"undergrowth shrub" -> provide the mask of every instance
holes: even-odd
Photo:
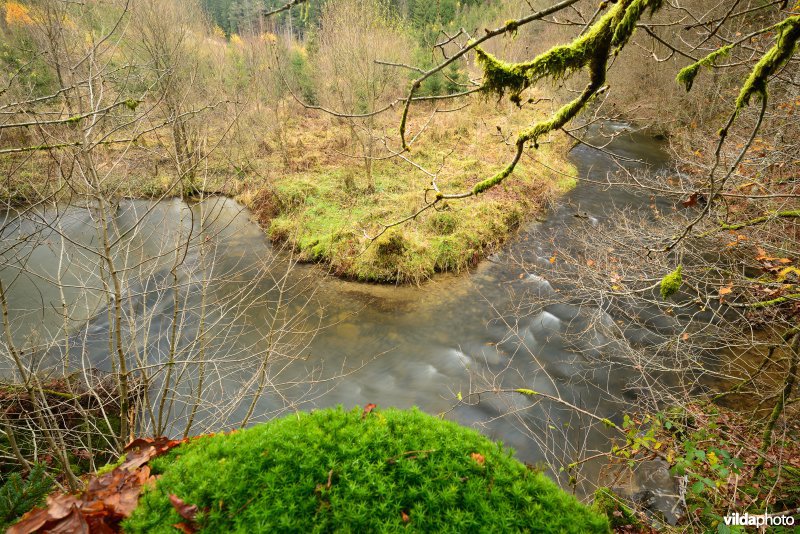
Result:
[[[11,473],[0,486],[0,530],[4,530],[25,513],[34,507],[39,505],[44,501],[46,496],[53,488],[53,480],[47,475],[44,464],[34,464],[28,476],[24,478],[18,473]]]
[[[123,525],[126,532],[174,532],[172,525],[185,522],[170,503],[170,494],[199,509],[194,526],[209,532],[335,532],[419,531],[438,532],[516,531],[593,533],[608,531],[607,519],[579,503],[541,473],[530,470],[511,457],[511,451],[470,429],[414,411],[390,409],[361,415],[361,410],[344,411],[340,408],[297,414],[240,432],[196,439],[151,462],[154,471],[162,474],[155,487],[144,494],[136,511]]]

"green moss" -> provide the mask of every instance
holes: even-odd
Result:
[[[775,73],[794,55],[800,35],[800,15],[795,15],[787,18],[775,27],[779,31],[775,45],[768,51],[764,55],[754,67],[750,75],[743,85],[735,105],[736,111],[748,105],[754,94],[766,100],[767,94],[767,84],[769,77]]]
[[[123,102],[123,103],[128,109],[132,111],[136,111],[137,108],[140,103],[140,101],[135,99],[128,99]]]
[[[676,269],[662,278],[660,285],[660,292],[662,299],[666,300],[678,291],[682,284],[682,267],[680,264]]]
[[[678,74],[676,78],[677,82],[685,86],[687,92],[691,90],[694,80],[699,72],[701,66],[712,67],[717,59],[728,54],[732,48],[732,45],[728,44],[709,54],[700,60],[682,69]]]
[[[233,434],[202,438],[179,447],[150,463],[154,471],[161,474],[154,489],[145,492],[136,511],[122,526],[127,533],[174,532],[172,525],[182,521],[168,499],[172,494],[202,510],[195,521],[206,532],[439,532],[526,531],[532,529],[544,533],[589,533],[609,531],[607,519],[564,492],[542,474],[530,470],[512,457],[510,451],[471,430],[414,410],[376,410],[364,417],[361,410],[330,409],[295,415]]]
[[[380,237],[376,239],[373,245],[375,247],[376,253],[379,257],[385,260],[401,254],[406,250],[406,243],[401,232],[399,230],[392,228],[383,233]]]
[[[624,46],[633,34],[637,23],[640,19],[644,11],[648,10],[651,15],[656,11],[661,8],[664,0],[634,0],[626,9],[624,15],[615,28],[611,45],[620,48]]]
[[[519,94],[525,89],[530,86],[531,81],[525,71],[522,67],[501,61],[482,49],[475,48],[477,62],[482,69],[484,78],[483,82],[484,90],[502,97],[508,90],[511,94],[513,99],[519,100]]]
[[[538,80],[546,77],[555,80],[561,79],[589,65],[592,59],[601,54],[606,56],[612,37],[626,40],[632,32],[638,17],[633,19],[634,13],[630,14],[627,21],[634,25],[626,30],[619,27],[620,20],[625,20],[626,10],[631,4],[652,4],[655,0],[620,0],[586,32],[568,44],[555,46],[536,57],[532,61],[517,63],[507,63],[480,49],[476,49],[476,58],[484,73],[483,86],[485,91],[502,97],[508,91],[517,101],[521,92]],[[621,33],[617,36],[614,32],[619,28]]]
[[[126,459],[126,454],[122,454],[116,462],[106,464],[98,469],[97,468],[96,476],[101,476],[112,471],[124,463]]]
[[[440,235],[451,235],[458,225],[458,220],[451,211],[444,211],[442,212],[438,212],[429,218],[428,225],[434,232]]]

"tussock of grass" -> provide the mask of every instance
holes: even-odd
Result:
[[[123,526],[126,532],[173,532],[173,525],[184,521],[169,502],[170,493],[202,510],[195,520],[205,532],[401,532],[448,532],[519,531],[588,533],[609,531],[606,518],[582,505],[540,473],[531,471],[510,456],[510,452],[470,429],[411,410],[375,411],[363,418],[360,409],[347,412],[339,408],[295,415],[233,434],[202,438],[181,446],[150,464],[161,476],[155,488],[144,494],[136,511]]]
[[[467,269],[492,252],[550,199],[574,186],[573,169],[560,154],[562,146],[544,144],[531,154],[548,167],[526,160],[517,167],[512,178],[501,187],[476,197],[450,203],[440,211],[428,210],[415,220],[391,229],[373,242],[370,238],[379,234],[384,225],[403,219],[416,212],[425,202],[424,191],[431,179],[399,159],[375,162],[373,170],[376,192],[365,194],[359,162],[352,159],[332,160],[306,171],[288,173],[273,178],[269,185],[269,199],[260,194],[240,198],[261,200],[249,204],[274,241],[288,243],[299,252],[301,260],[329,263],[335,274],[363,281],[381,282],[420,283],[438,272],[457,272]],[[490,135],[485,127],[476,132],[474,124],[485,117],[497,117],[497,109],[484,105],[445,124],[431,126],[410,157],[431,170],[446,162],[436,180],[441,190],[451,192],[466,190],[507,163],[513,152],[497,135]],[[504,131],[523,127],[536,119],[536,113],[522,109],[504,116]],[[449,154],[454,146],[458,156]]]

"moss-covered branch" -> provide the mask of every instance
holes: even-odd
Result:
[[[508,33],[515,33],[520,27],[560,11],[578,2],[580,0],[563,0],[544,9],[543,9],[516,20],[507,21],[503,26],[490,30],[486,29],[484,35],[469,42],[457,52],[442,62],[423,73],[420,77],[413,81],[405,102],[400,128],[400,137],[403,150],[409,150],[406,135],[407,119],[411,103],[415,100],[414,95],[424,81],[428,78],[464,56],[473,49],[478,51],[479,45],[496,36]]]
[[[760,224],[779,218],[800,218],[800,210],[785,210],[781,211],[770,212],[762,216],[738,223],[730,224],[723,223],[716,228],[699,235],[701,237],[706,237],[720,231],[733,230],[738,230],[743,228]]]
[[[605,82],[605,72],[607,57],[604,53],[597,58],[598,63],[591,71],[591,80],[580,96],[559,109],[552,117],[537,123],[519,134],[516,143],[516,150],[513,160],[501,171],[493,176],[478,183],[474,186],[472,192],[477,195],[499,184],[512,173],[518,162],[524,149],[525,144],[530,141],[534,141],[535,147],[539,137],[549,132],[560,128],[576,116],[597,93]]]
[[[764,216],[739,223],[733,224],[724,224],[720,226],[720,229],[725,230],[737,230],[749,226],[760,224],[776,218],[795,218],[800,217],[800,210],[788,210],[786,211],[782,211],[772,212]]]
[[[477,59],[484,71],[483,87],[486,91],[502,96],[509,91],[512,101],[519,102],[519,93],[541,79],[548,78],[555,80],[568,77],[572,74],[585,68],[602,55],[607,55],[611,47],[622,48],[634,33],[636,24],[646,10],[653,12],[660,8],[663,0],[620,0],[586,32],[568,44],[555,46],[527,62],[507,63],[480,49],[476,49]]]
[[[499,184],[512,173],[526,144],[532,140],[536,148],[538,138],[550,132],[560,129],[580,113],[602,89],[605,82],[608,59],[613,47],[622,48],[634,33],[637,22],[645,11],[653,12],[661,7],[662,0],[620,0],[586,32],[568,44],[556,46],[527,62],[517,63],[506,63],[480,49],[476,49],[477,59],[484,71],[483,86],[485,91],[502,97],[508,91],[512,101],[518,104],[521,100],[520,93],[542,78],[561,79],[581,70],[587,70],[590,80],[583,92],[575,99],[563,106],[547,119],[538,122],[520,133],[516,141],[516,150],[513,160],[497,174],[478,183],[472,189],[472,194],[479,194]]]
[[[788,18],[775,27],[779,31],[775,45],[762,57],[752,70],[750,75],[743,85],[736,101],[735,109],[739,110],[748,105],[753,95],[766,99],[768,78],[777,72],[795,53],[800,35],[800,14]]]
[[[788,302],[794,300],[800,299],[800,293],[794,293],[796,294],[791,294],[765,301],[761,301],[757,302],[747,305],[747,307],[754,308],[762,308],[774,306]]]
[[[476,49],[477,61],[484,71],[483,86],[486,92],[502,96],[509,91],[511,101],[518,103],[520,99],[520,93],[537,81],[546,77],[555,80],[567,77],[587,66],[593,58],[603,55],[607,55],[616,27],[623,18],[626,8],[632,1],[628,0],[619,2],[601,18],[585,33],[568,44],[555,46],[527,62],[507,63],[480,49]]]
[[[681,84],[685,86],[687,92],[691,90],[694,81],[702,66],[711,67],[715,64],[716,60],[728,54],[734,45],[730,44],[724,46],[713,52],[696,62],[682,69],[678,74],[676,79]]]

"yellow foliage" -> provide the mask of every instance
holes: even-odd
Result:
[[[300,54],[303,58],[307,58],[308,54],[306,49],[304,46],[297,44],[293,44],[292,46],[292,50]]]
[[[8,26],[18,24],[25,25],[29,25],[33,23],[33,20],[30,15],[29,10],[26,6],[18,2],[12,1],[8,1],[5,5],[5,12],[6,10],[5,19]]]
[[[242,39],[241,38],[238,34],[232,34],[230,39],[230,43],[235,46],[239,47],[243,47],[244,44]]]
[[[275,34],[268,32],[260,34],[260,39],[264,42],[273,43],[273,44],[277,42],[277,37]]]
[[[217,25],[215,25],[212,32],[213,36],[218,39],[225,39],[225,34],[222,28],[221,28]]]

